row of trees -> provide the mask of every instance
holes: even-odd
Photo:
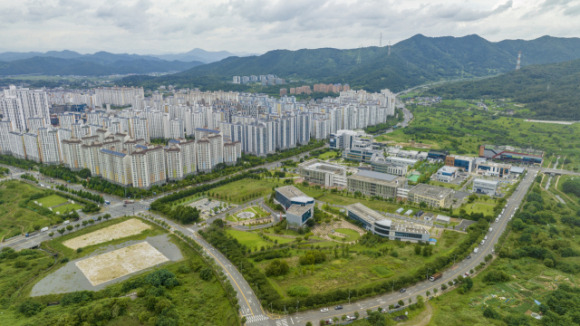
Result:
[[[101,204],[104,203],[104,199],[101,195],[95,194],[92,193],[87,191],[81,190],[75,190],[65,186],[66,185],[58,185],[55,187],[59,190],[71,193],[79,197],[85,198]]]

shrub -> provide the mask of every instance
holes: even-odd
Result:
[[[266,268],[265,272],[267,276],[278,276],[287,274],[289,270],[289,267],[286,261],[278,259],[274,259]],[[302,260],[300,263],[302,264]]]
[[[28,299],[18,306],[18,311],[27,317],[30,317],[37,314],[38,313],[43,309],[43,305],[37,302]]]

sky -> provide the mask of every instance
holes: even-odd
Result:
[[[393,44],[419,33],[429,36],[459,36],[477,34],[491,41],[507,39],[532,39],[545,35],[564,37],[580,37],[580,0],[408,0],[402,1],[378,0],[0,0],[0,51],[26,51],[73,50],[82,53],[105,51],[118,53],[157,54],[186,52],[194,48],[216,51],[225,50],[236,53],[263,53],[270,50],[331,47],[342,49]]]

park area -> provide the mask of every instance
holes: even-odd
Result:
[[[32,207],[34,198],[40,198],[47,192],[42,189],[20,181],[5,181],[0,184],[0,239],[5,239],[14,236],[34,231],[58,222],[60,219],[49,211],[42,211],[42,207]]]
[[[35,203],[43,207],[47,208],[58,215],[77,210],[83,208],[83,206],[74,202],[70,200],[55,194],[35,200]]]
[[[252,206],[236,212],[232,214],[227,215],[226,220],[233,222],[238,222],[247,221],[267,217],[271,214],[267,212],[262,208],[258,206]]]
[[[267,195],[268,195],[272,192],[272,188],[281,185],[275,182],[268,180],[242,179],[213,189],[209,191],[212,197],[234,203],[241,203]]]

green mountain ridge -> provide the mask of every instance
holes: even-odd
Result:
[[[477,81],[457,82],[435,87],[427,91],[428,94],[437,95],[447,98],[475,99],[490,98],[496,99],[507,98],[519,103],[525,104],[532,114],[532,118],[551,120],[559,119],[580,121],[580,59],[572,61],[550,64],[530,66],[495,77]]]
[[[233,75],[252,75],[275,74],[283,78],[305,82],[347,83],[355,88],[362,88],[372,91],[388,88],[395,92],[428,82],[452,79],[462,77],[466,78],[494,75],[515,69],[518,51],[522,50],[523,54],[522,65],[560,62],[580,58],[580,38],[559,38],[547,36],[528,41],[520,40],[507,40],[499,42],[490,42],[477,35],[469,35],[461,37],[429,37],[419,34],[391,46],[390,53],[388,47],[371,47],[342,50],[330,48],[291,50],[274,50],[259,56],[241,57],[230,57],[221,61],[199,66],[176,74],[150,79],[133,77],[120,81],[129,85],[138,85],[144,83],[149,86],[168,84],[185,87],[201,87],[210,86],[208,80],[222,83],[222,88],[240,88],[229,84]]]

